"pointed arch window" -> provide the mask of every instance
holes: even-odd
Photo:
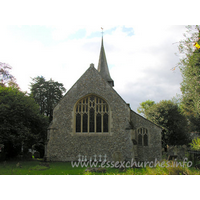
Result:
[[[105,100],[101,98],[94,95],[89,95],[91,96],[84,97],[83,99],[79,100],[75,107],[75,129],[77,133],[100,133],[109,132],[109,107]]]
[[[138,145],[143,146],[148,146],[148,130],[145,128],[141,128],[139,129],[138,130]]]

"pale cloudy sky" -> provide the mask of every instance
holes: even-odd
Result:
[[[132,109],[136,110],[140,102],[150,99],[157,102],[163,99],[170,99],[178,93],[180,94],[180,89],[181,75],[178,68],[174,71],[170,70],[179,62],[179,57],[174,54],[178,51],[178,43],[183,37],[185,30],[185,26],[169,25],[164,26],[122,25],[104,26],[104,44],[110,73],[115,85],[114,89],[119,93],[126,102],[131,104]],[[12,26],[10,25],[1,27],[0,36],[0,61],[11,65],[13,68],[11,73],[17,78],[17,82],[23,91],[28,91],[31,77],[44,76],[47,80],[51,78],[56,81],[63,83],[68,91],[76,81],[87,69],[92,62],[97,69],[101,43],[101,26],[69,26],[65,25],[59,26],[30,25]]]
[[[179,24],[177,18],[185,19],[184,15],[178,13],[179,4],[173,3],[173,6],[164,3],[160,4],[159,1],[143,1],[137,4],[132,1],[125,0],[121,3],[114,1],[78,1],[68,2],[60,0],[54,1],[35,1],[31,3],[27,1],[20,0],[11,2],[0,3],[1,10],[0,15],[0,19],[3,25],[0,26],[0,62],[8,63],[13,68],[11,72],[17,79],[17,82],[23,91],[28,91],[31,77],[44,76],[47,80],[52,79],[63,84],[68,91],[81,75],[87,70],[92,62],[97,69],[101,43],[101,27],[104,27],[104,44],[110,73],[115,85],[114,89],[118,92],[127,103],[130,103],[132,109],[136,111],[140,103],[149,99],[153,100],[157,102],[164,99],[170,99],[177,94],[181,94],[180,90],[181,76],[179,69],[172,71],[171,69],[176,66],[179,61],[179,57],[174,54],[178,52],[178,42],[183,38],[183,34],[186,30],[184,25],[168,25],[167,21]],[[185,4],[181,11],[188,11],[187,3]],[[164,11],[158,7],[165,7]],[[156,8],[151,6],[157,3]],[[186,19],[184,24],[188,24]]]
[[[13,67],[12,73],[17,79],[17,81],[22,90],[27,91],[31,80],[30,77],[43,76],[47,79],[52,78],[56,81],[63,83],[68,91],[74,83],[87,69],[92,62],[97,68],[101,42],[101,27],[104,27],[104,44],[108,63],[110,70],[111,76],[115,82],[115,89],[127,103],[130,103],[133,110],[136,110],[140,102],[151,99],[157,102],[163,99],[170,99],[180,92],[179,88],[181,80],[181,76],[178,68],[174,72],[169,70],[178,64],[179,58],[174,54],[178,51],[177,44],[172,44],[179,41],[183,38],[185,30],[184,26],[176,26],[176,24],[199,24],[199,12],[198,7],[199,3],[197,0],[183,1],[138,0],[125,0],[121,1],[111,0],[36,0],[32,1],[24,0],[1,0],[0,5],[0,62],[5,62]],[[79,188],[79,194],[84,194],[86,188],[82,186],[90,184],[90,193],[97,195],[96,189],[99,184],[92,184],[88,181],[81,182],[77,177],[67,177],[68,181],[63,185],[59,185],[59,192],[48,183],[52,182],[52,177],[50,181],[46,182],[42,181],[38,182],[40,187],[53,191],[50,196],[62,197],[66,194],[66,188],[70,188],[71,193],[68,196],[78,191],[76,186],[74,191],[71,186],[73,182]],[[3,182],[4,186],[6,181],[12,185],[13,193],[16,197],[20,190],[16,186],[16,182],[7,178]],[[110,188],[111,184],[114,189],[118,188],[119,181],[111,182],[108,178],[106,182],[104,177],[104,188]],[[128,198],[130,193],[124,193],[122,185],[118,191],[116,197]],[[152,185],[158,187],[163,188],[163,184],[156,184],[160,182],[156,179]],[[134,183],[144,184],[144,180],[139,177]],[[10,187],[3,187],[5,194],[10,193]],[[138,194],[143,191],[143,187],[137,187]],[[25,185],[26,189],[32,188],[29,182]],[[104,193],[110,197],[106,189]],[[188,193],[188,198],[191,198],[191,193]],[[175,24],[175,26],[169,26],[169,24]],[[177,179],[173,182],[177,185]],[[182,185],[178,182],[180,189]],[[127,190],[128,184],[125,184]],[[35,183],[32,179],[31,183]]]

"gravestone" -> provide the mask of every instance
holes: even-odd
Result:
[[[29,152],[25,154],[24,157],[24,158],[30,160],[28,159],[32,159],[32,154],[33,153]]]
[[[34,158],[40,158],[40,154],[37,150],[35,153],[34,151]]]

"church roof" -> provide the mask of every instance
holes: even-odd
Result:
[[[103,38],[102,36],[102,40],[100,53],[98,67],[98,71],[101,75],[112,87],[114,86],[114,82],[111,77],[109,71],[106,58],[104,47],[103,42]]]

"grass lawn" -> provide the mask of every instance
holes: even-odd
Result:
[[[106,168],[106,172],[102,173],[103,172],[85,172],[86,167],[74,167],[74,169],[71,165],[71,162],[48,162],[47,164],[38,160],[32,160],[30,161],[12,161],[0,162],[0,175],[183,175],[181,174],[188,175],[200,175],[200,170],[198,170],[193,167],[189,168],[185,167],[161,167],[157,166],[153,168],[148,167],[144,168],[132,168],[128,169],[125,171],[119,171],[119,169],[111,168]]]

